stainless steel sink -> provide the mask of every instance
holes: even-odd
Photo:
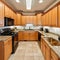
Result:
[[[60,41],[58,41],[52,38],[48,38],[47,42],[48,41],[52,46],[60,46]]]

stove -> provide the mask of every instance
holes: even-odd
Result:
[[[1,33],[0,32],[0,36],[12,36],[12,52],[13,54],[16,50],[18,46],[18,33],[17,32],[13,32],[8,28],[9,29],[6,28],[2,30],[4,31]]]

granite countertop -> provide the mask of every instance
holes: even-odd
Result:
[[[48,39],[44,37],[42,37],[44,40],[50,47],[60,58],[60,46],[53,46],[47,41]]]
[[[0,36],[0,43],[2,41],[6,41],[8,39],[12,37],[10,36]]]

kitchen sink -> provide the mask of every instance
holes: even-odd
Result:
[[[58,41],[52,38],[48,38],[47,42],[48,41],[52,46],[60,46],[60,41]]]

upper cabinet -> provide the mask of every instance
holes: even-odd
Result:
[[[36,20],[37,22],[36,17],[37,16],[22,16],[22,25],[31,24],[36,25],[37,24]]]
[[[42,26],[45,26],[45,15],[42,15],[42,19],[41,22]]]
[[[21,14],[16,13],[18,14],[15,16],[17,16],[16,19],[16,25],[21,25]]]
[[[58,5],[58,27],[60,27],[60,5]]]
[[[41,22],[42,20],[42,25],[45,26],[52,26],[57,27],[58,17],[58,7],[57,6],[53,8],[49,11],[44,14],[43,14],[42,19]]]
[[[57,25],[57,20],[58,22],[57,17],[58,17],[57,14],[57,6],[55,7],[51,10],[51,17],[52,15],[51,20],[51,25],[56,27]]]
[[[41,15],[42,15],[40,12],[38,15],[37,13],[36,19],[37,17],[36,23],[37,21],[37,25],[41,25],[41,21],[42,19]]]
[[[13,17],[14,13],[6,4],[5,6],[5,17],[8,17],[14,19],[14,15]]]
[[[0,26],[4,26],[4,5],[0,0]]]

